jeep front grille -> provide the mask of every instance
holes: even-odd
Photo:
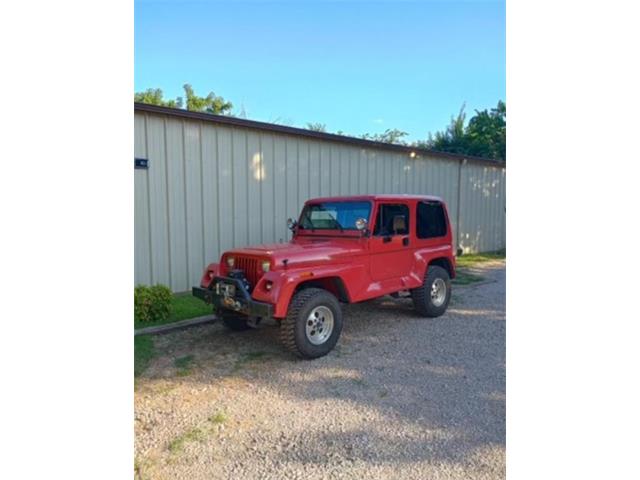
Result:
[[[241,269],[244,273],[252,288],[256,286],[261,277],[263,273],[261,269],[260,261],[258,259],[249,257],[243,257],[235,256],[235,264],[234,268]]]

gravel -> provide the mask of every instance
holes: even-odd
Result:
[[[276,325],[263,325],[260,329],[233,334],[217,323],[154,338],[159,355],[135,385],[135,441],[137,478],[244,479],[374,479],[393,478],[414,479],[475,478],[497,479],[505,477],[505,263],[498,261],[484,264],[481,274],[491,281],[475,286],[454,288],[452,303],[443,318],[423,319],[414,313],[410,299],[395,300],[388,297],[344,308],[345,325],[336,349],[326,357],[312,361],[295,360],[279,346]],[[176,369],[174,359],[193,354],[194,366],[188,371]]]

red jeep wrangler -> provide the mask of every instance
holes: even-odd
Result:
[[[451,280],[456,274],[450,225],[445,203],[437,197],[410,195],[365,195],[360,196],[320,198],[307,201],[297,222],[287,220],[293,235],[291,242],[256,246],[227,251],[222,255],[220,263],[212,263],[206,268],[199,287],[193,287],[193,295],[213,305],[226,326],[234,331],[255,327],[262,318],[273,318],[280,324],[281,340],[288,349],[302,358],[316,358],[327,354],[337,343],[342,327],[341,303],[355,303],[386,295],[410,294],[417,312],[422,316],[437,317],[446,311],[451,295]]]

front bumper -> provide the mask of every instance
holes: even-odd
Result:
[[[192,293],[195,297],[199,298],[207,303],[214,305],[217,310],[228,310],[248,316],[256,316],[265,318],[272,317],[273,311],[273,305],[266,303],[253,300],[243,284],[237,279],[226,277],[215,277],[212,282],[209,288],[195,287],[192,288]]]

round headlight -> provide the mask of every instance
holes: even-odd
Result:
[[[268,272],[270,269],[270,261],[266,260],[262,262],[262,268],[264,272]]]
[[[233,268],[235,264],[235,260],[234,257],[227,257],[227,263],[228,267]]]

